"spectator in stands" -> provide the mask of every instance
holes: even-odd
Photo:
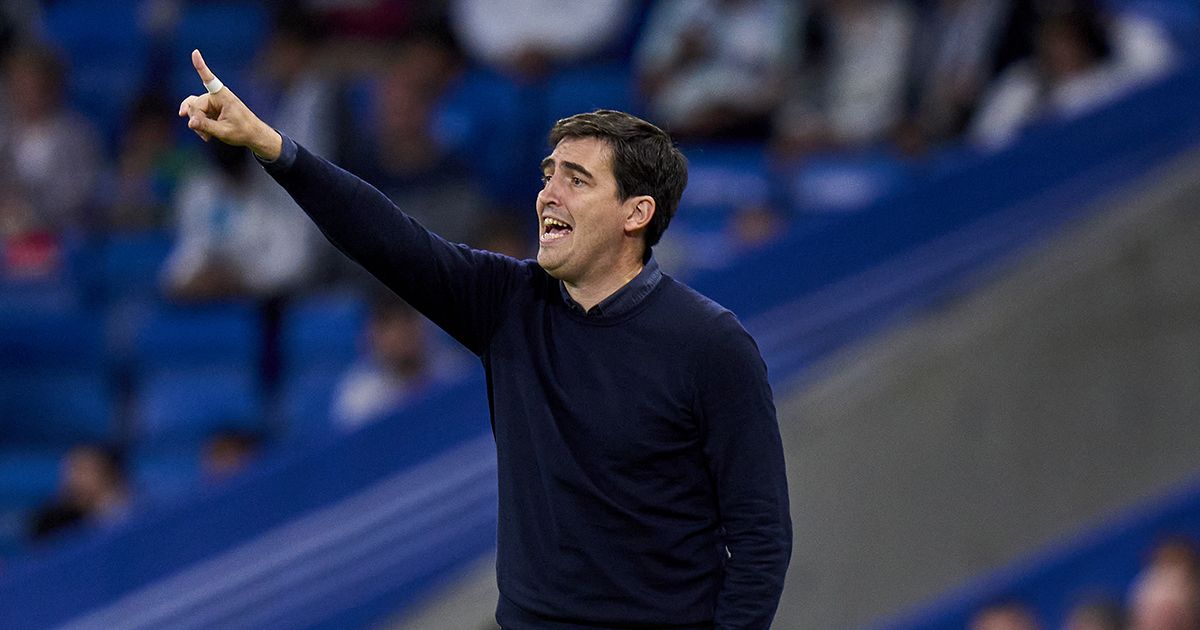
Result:
[[[63,61],[50,47],[38,44],[26,44],[9,54],[4,66],[10,124],[0,125],[0,236],[35,232],[57,233],[68,229],[85,227],[89,219],[86,215],[98,180],[99,162],[99,143],[97,133],[84,119],[67,107],[64,97],[67,71]]]
[[[386,413],[400,409],[408,402],[437,383],[446,381],[458,367],[453,363],[433,356],[429,331],[419,313],[390,291],[380,288],[374,295],[366,331],[367,353],[341,380],[335,391],[332,416],[339,428],[349,431],[378,419]]]
[[[171,201],[188,160],[196,157],[173,141],[173,131],[160,112],[170,105],[158,95],[147,94],[139,98],[122,138],[114,176],[112,198],[108,205],[108,227],[125,230],[162,228],[168,224]]]
[[[968,134],[975,143],[988,148],[1000,148],[1012,141],[1030,122],[1053,117],[1071,118],[1085,113],[1126,93],[1136,84],[1160,73],[1169,61],[1169,55],[1151,50],[1155,45],[1138,39],[1149,31],[1135,28],[1122,29],[1126,38],[1118,51],[1114,51],[1112,36],[1099,11],[1085,4],[1065,9],[1048,9],[1039,19],[1036,29],[1034,57],[1016,64],[1002,74],[987,91],[980,109],[970,123]]]
[[[454,0],[451,5],[450,24],[467,54],[478,62],[505,73],[521,82],[534,82],[555,68],[595,55],[614,43],[628,25],[632,3],[628,0],[559,0],[555,2],[544,2],[537,0]]]
[[[1101,600],[1099,601],[1086,601],[1072,609],[1064,625],[1064,630],[1123,630],[1127,627],[1124,612],[1117,603]]]
[[[187,301],[198,301],[248,296],[269,297],[290,291],[305,283],[312,271],[309,227],[297,221],[305,217],[294,204],[280,206],[274,195],[261,195],[252,178],[263,175],[244,152],[229,148],[221,143],[209,144],[214,166],[184,181],[180,188],[176,204],[177,240],[162,272],[166,292],[174,298]]]
[[[360,39],[391,39],[408,35],[414,27],[420,25],[428,10],[427,6],[438,4],[398,0],[308,0],[297,4],[314,13],[315,18],[328,26],[337,38]]]
[[[238,429],[223,429],[214,433],[205,444],[202,459],[202,468],[206,479],[217,481],[229,478],[244,470],[258,454],[262,446],[262,437],[256,433]]]
[[[132,503],[122,456],[114,449],[96,445],[82,445],[72,449],[65,455],[61,465],[59,495],[35,513],[31,528],[31,536],[35,539],[42,539],[61,530],[81,524],[110,525],[124,520],[128,515]]]
[[[40,14],[39,2],[35,0],[8,0],[0,5],[0,59],[5,58],[11,49],[17,47],[18,43],[32,36],[36,28]]]
[[[685,0],[654,4],[636,48],[638,82],[656,121],[678,137],[723,137],[728,136],[766,138],[770,117],[781,100],[788,60],[796,54],[795,27],[802,4],[786,0]]]
[[[534,257],[535,253],[528,235],[534,231],[516,218],[520,213],[511,209],[495,209],[482,220],[477,228],[476,235],[469,242],[473,247],[503,254],[514,258],[523,259]]]
[[[259,108],[269,112],[276,124],[308,146],[320,151],[330,151],[336,143],[334,124],[335,96],[337,91],[332,80],[324,75],[324,67],[319,63],[321,46],[325,36],[325,29],[312,15],[293,4],[287,4],[275,18],[271,35],[259,56],[253,83],[256,91],[246,96]]]
[[[786,233],[787,221],[783,214],[770,204],[754,204],[738,207],[734,213],[729,228],[734,248],[739,251],[747,251],[759,248],[781,237]]]
[[[898,135],[898,144],[907,153],[918,154],[935,144],[961,135],[977,107],[986,87],[1000,70],[1017,59],[1028,55],[1032,45],[1030,33],[1035,16],[1031,0],[938,0],[922,13],[916,35],[910,71],[909,111]]]
[[[821,0],[814,3],[804,28],[805,38],[801,62],[794,78],[790,81],[789,94],[775,120],[775,143],[777,151],[784,157],[794,157],[817,151],[860,147],[884,140],[899,122],[903,109],[912,41],[917,23],[911,4],[897,0]]]
[[[435,40],[420,38],[403,44],[379,82],[377,115],[371,126],[360,131],[367,136],[352,143],[346,152],[346,167],[372,184],[426,227],[455,242],[463,242],[475,234],[486,209],[486,203],[471,176],[473,169],[440,146],[433,135],[433,119],[438,101],[455,69],[452,53]]]
[[[1164,543],[1154,550],[1149,564],[1136,579],[1131,591],[1130,614],[1130,630],[1194,630],[1200,627],[1200,554],[1189,540],[1173,540]]]
[[[970,624],[970,630],[1036,630],[1040,627],[1033,615],[1025,605],[1014,601],[1003,601],[986,606],[973,617]]]

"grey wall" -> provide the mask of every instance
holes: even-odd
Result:
[[[1200,471],[1200,210],[1200,160],[1194,155],[1152,179],[1154,186],[1112,202],[1101,214],[1017,260],[977,291],[942,306],[913,324],[852,348],[817,371],[825,377],[790,390],[798,393],[779,403],[792,487],[796,550],[776,628],[851,628],[903,610],[970,577],[1079,530],[1098,519]]]

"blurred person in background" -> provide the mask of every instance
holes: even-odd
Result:
[[[1200,626],[1200,557],[1194,544],[1188,540],[1179,539],[1163,543],[1154,550],[1149,563],[1136,578],[1130,592],[1130,630],[1197,630]]]
[[[788,94],[775,119],[773,144],[780,157],[801,157],[812,152],[859,148],[879,142],[887,138],[900,120],[904,109],[909,61],[918,18],[911,4],[900,0],[815,0],[802,27],[804,39],[788,88]]]
[[[176,204],[176,242],[161,272],[164,289],[169,296],[184,301],[202,301],[246,297],[273,297],[299,288],[309,280],[315,266],[310,247],[310,226],[296,221],[297,208],[279,204],[276,195],[263,195],[253,179],[263,175],[244,152],[217,143],[209,146],[212,165],[199,171],[181,183]]]
[[[629,0],[558,0],[554,2],[535,0],[452,0],[449,14],[450,24],[465,52],[475,61],[501,72],[522,83],[537,82],[558,67],[594,56],[615,43],[628,25],[633,3]]]
[[[96,130],[65,103],[67,68],[58,54],[46,45],[31,43],[18,46],[5,60],[4,67],[9,124],[0,125],[0,235],[10,236],[33,233],[54,233],[86,227],[91,217],[87,216],[98,179],[100,164],[99,142]]]
[[[107,226],[112,229],[125,230],[158,229],[168,226],[171,213],[171,202],[187,165],[196,156],[176,143],[168,120],[161,116],[164,100],[160,95],[147,93],[136,101],[133,112],[123,134],[117,159],[111,199],[107,203]]]
[[[728,228],[734,248],[739,252],[750,251],[764,246],[781,238],[787,233],[788,221],[785,214],[769,203],[739,206],[735,211]]]
[[[322,255],[330,249],[311,222],[306,220],[288,196],[243,153],[213,144],[211,151],[215,168],[200,170],[181,184],[174,204],[177,239],[163,272],[163,283],[169,296],[188,302],[247,297],[268,300],[266,334],[270,338],[275,299],[287,296],[316,282]],[[270,111],[279,128],[326,152],[335,146],[335,88],[316,63],[322,31],[309,14],[293,7],[284,7],[276,17],[274,29],[258,60],[256,90],[250,97]]]
[[[0,63],[4,60],[10,52],[19,46],[21,42],[31,39],[36,31],[37,25],[42,12],[38,0],[7,0],[0,4]],[[4,92],[4,81],[0,78],[0,98]],[[0,123],[4,120],[2,113],[5,105],[0,104]]]
[[[433,38],[416,38],[401,44],[379,80],[375,118],[359,131],[361,137],[350,140],[344,150],[346,168],[372,184],[426,227],[455,242],[463,242],[475,234],[488,206],[471,175],[474,169],[439,145],[433,134],[436,107],[456,69],[453,53]]]
[[[253,460],[258,456],[263,444],[263,437],[256,433],[240,429],[222,429],[213,433],[204,444],[201,461],[201,465],[204,477],[210,481],[218,481],[227,479],[246,469]]]
[[[1171,55],[1159,46],[1165,46],[1165,38],[1156,44],[1145,28],[1117,28],[1125,36],[1115,49],[1111,26],[1122,21],[1105,20],[1103,14],[1088,2],[1039,4],[1040,14],[1035,29],[1034,57],[1013,65],[999,76],[984,96],[982,104],[969,126],[968,135],[973,142],[986,148],[996,149],[1009,145],[1030,123],[1051,118],[1074,118],[1126,94],[1132,87],[1162,73],[1170,63]]]
[[[1124,630],[1127,626],[1124,611],[1117,603],[1104,600],[1086,601],[1074,607],[1069,614],[1067,619],[1063,626],[1063,630]]]
[[[518,259],[527,259],[536,255],[528,236],[530,229],[517,218],[520,214],[517,210],[509,208],[494,208],[479,224],[475,235],[468,243],[477,248],[502,254]]]
[[[922,11],[916,35],[910,70],[910,92],[908,114],[898,130],[897,144],[908,154],[922,154],[932,145],[961,136],[977,107],[985,89],[998,72],[1017,59],[1027,56],[1032,45],[1030,33],[1034,17],[1033,3],[1029,0],[938,0]]]
[[[984,606],[972,619],[969,626],[969,630],[1039,630],[1040,626],[1030,610],[1024,604],[1014,601],[1004,601]]]
[[[796,26],[804,4],[787,0],[683,0],[653,4],[635,51],[638,84],[652,114],[677,137],[712,138],[734,137],[763,139],[768,135],[771,114],[781,100],[788,60],[796,55]]]
[[[373,297],[365,333],[367,352],[341,379],[334,393],[332,416],[338,429],[351,431],[400,409],[408,402],[439,383],[444,382],[457,372],[456,365],[444,354],[440,356],[434,350],[430,332],[420,314],[396,295],[379,286]]]
[[[336,88],[320,60],[326,32],[324,26],[309,13],[298,6],[290,3],[282,6],[275,17],[270,36],[257,59],[253,78],[254,92],[246,95],[261,110],[268,113],[280,128],[323,151],[331,151],[337,142],[335,124]],[[281,193],[280,198],[285,204],[289,198]],[[273,190],[278,187],[263,185]]]
[[[82,524],[111,525],[123,521],[129,514],[132,502],[122,455],[115,449],[98,445],[82,445],[73,448],[65,455],[61,463],[58,495],[52,501],[35,512],[31,526],[31,537],[36,540],[45,538],[59,531]]]
[[[405,41],[414,37],[431,36],[450,40],[446,1],[408,0],[304,0],[298,4],[324,27],[325,40],[321,47],[321,63],[351,75],[377,71],[389,62],[395,42]]]

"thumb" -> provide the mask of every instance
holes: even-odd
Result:
[[[206,84],[215,79],[216,77],[208,67],[198,49],[194,49],[191,56],[193,65],[199,76],[202,82]]]

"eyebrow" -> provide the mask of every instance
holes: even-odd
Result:
[[[560,162],[562,167],[568,170],[574,171],[592,180],[595,180],[595,176],[587,169],[580,164],[569,161]],[[550,157],[545,157],[541,163],[541,168],[543,172],[549,167],[555,164],[554,160]]]

